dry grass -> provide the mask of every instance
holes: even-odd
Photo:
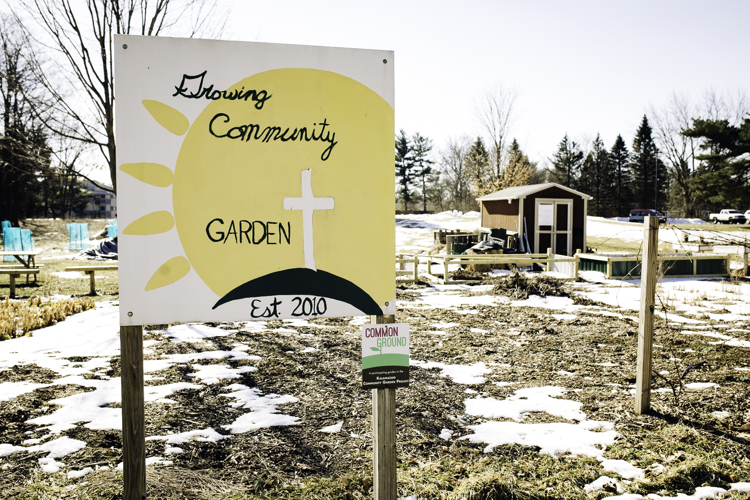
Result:
[[[68,299],[56,300],[44,299],[38,296],[33,296],[26,301],[10,300],[7,296],[4,301],[0,301],[0,341],[27,335],[33,330],[53,325],[71,315],[93,308],[95,304],[93,299],[89,297],[80,297]]]

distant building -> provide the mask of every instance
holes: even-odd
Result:
[[[587,204],[591,196],[555,183],[538,184],[512,187],[486,195],[477,199],[481,206],[481,226],[488,229],[498,228],[516,232],[526,236],[526,243],[532,253],[545,253],[548,248],[552,248],[553,253],[563,255],[572,255],[577,249],[586,250],[586,234]]]
[[[87,180],[84,187],[89,191],[89,203],[80,215],[85,218],[117,218],[117,208],[116,197],[113,193],[104,190]]]

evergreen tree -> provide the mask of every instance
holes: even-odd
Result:
[[[433,148],[432,141],[416,132],[412,138],[412,159],[415,171],[415,177],[420,179],[421,183],[421,196],[423,203],[423,211],[426,212],[427,208],[428,195],[427,186],[434,162],[427,157]]]
[[[613,171],[613,192],[614,200],[612,207],[614,216],[624,217],[632,206],[632,175],[630,170],[629,155],[626,144],[621,135],[618,135],[612,148],[610,155]]]
[[[573,189],[577,189],[584,154],[577,143],[569,139],[567,133],[558,146],[558,149],[550,160],[553,166],[548,176],[551,181]]]
[[[501,176],[499,184],[499,189],[506,189],[506,188],[526,185],[536,170],[536,163],[531,162],[527,156],[522,152],[516,139],[514,139],[508,151],[508,163],[503,170]]]
[[[633,173],[633,199],[636,206],[631,208],[653,208],[658,210],[661,206],[666,205],[667,199],[668,172],[664,164],[659,158],[659,152],[653,139],[652,130],[645,115],[637,131],[633,143],[630,167]]]
[[[490,156],[481,138],[477,137],[476,141],[472,145],[465,160],[467,173],[470,179],[475,195],[479,197],[498,190],[496,179],[493,168],[490,161]]]
[[[395,145],[395,172],[399,187],[399,197],[403,205],[403,211],[408,211],[408,205],[412,200],[413,195],[412,188],[412,183],[416,177],[417,173],[415,167],[413,145],[403,129],[401,129],[399,135],[396,136]]]
[[[611,157],[598,133],[591,149],[583,163],[579,185],[581,191],[592,196],[592,200],[588,203],[589,213],[596,216],[614,216],[615,210],[613,206],[614,200],[614,175]]]
[[[701,138],[705,141],[699,148],[706,152],[698,157],[701,163],[696,176],[691,182],[694,195],[708,202],[708,208],[715,210],[726,208],[736,208],[741,210],[750,205],[750,118],[745,118],[739,126],[732,126],[728,120],[717,120],[695,119],[691,128],[682,132],[688,137]]]

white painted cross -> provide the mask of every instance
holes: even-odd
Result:
[[[330,210],[334,208],[334,199],[331,197],[314,197],[311,185],[311,169],[306,169],[301,172],[302,188],[302,197],[298,198],[284,197],[284,208],[287,210],[301,210],[303,218],[303,247],[304,251],[305,267],[309,269],[316,270],[314,257],[313,236],[313,214],[315,210]]]

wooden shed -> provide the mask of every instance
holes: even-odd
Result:
[[[521,236],[524,232],[524,225],[531,253],[544,253],[551,247],[554,254],[571,255],[578,249],[586,250],[586,228],[587,204],[590,196],[556,183],[544,183],[508,188],[477,198],[481,208],[481,226],[488,229],[501,228],[511,231],[517,231]]]

